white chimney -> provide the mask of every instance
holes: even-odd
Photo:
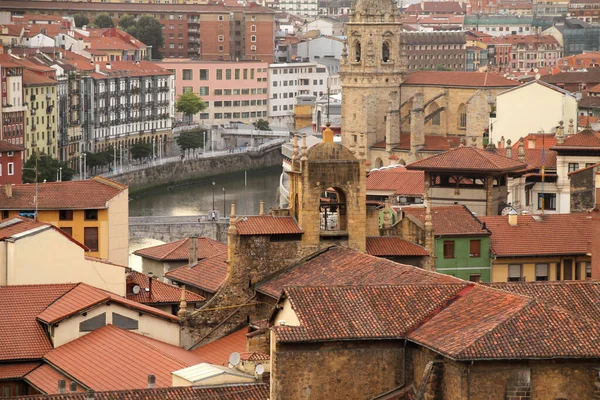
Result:
[[[510,226],[517,226],[518,224],[518,214],[517,212],[513,210],[508,215],[508,222]]]

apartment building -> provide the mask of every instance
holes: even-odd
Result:
[[[294,106],[296,103],[296,97],[300,95],[306,95],[321,96],[327,93],[328,81],[329,74],[326,66],[316,63],[308,62],[310,63],[289,63],[273,64],[269,65],[269,119],[281,126],[293,120],[294,110]]]
[[[24,104],[23,95],[23,66],[13,62],[7,54],[0,56],[0,72],[1,96],[2,100],[0,104],[0,135],[1,139],[11,144],[23,146],[25,129],[24,125],[25,117],[25,112],[27,108]]]
[[[207,107],[203,112],[194,116],[194,121],[210,125],[228,124],[232,121],[253,122],[260,118],[266,119],[268,115],[268,84],[267,80],[269,63],[259,61],[205,61],[189,60],[165,60],[157,64],[172,72],[174,76],[175,88],[175,97],[187,92],[193,92],[202,98]]]
[[[530,69],[548,66],[555,66],[563,54],[563,48],[557,39],[550,35],[507,35],[499,37],[486,37],[482,39],[481,43],[488,47],[488,59],[491,64],[509,70]]]
[[[466,66],[466,41],[464,32],[404,32],[403,35],[406,39],[406,51],[409,70],[430,69],[434,69],[438,67],[459,71],[464,71]]]
[[[319,9],[318,0],[280,0],[277,8],[281,11],[303,17],[316,18],[319,14]]]

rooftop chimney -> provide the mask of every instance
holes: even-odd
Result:
[[[191,236],[189,239],[189,252],[188,263],[189,267],[192,267],[198,264],[198,237],[196,236]]]
[[[179,308],[177,315],[180,319],[184,319],[186,317],[187,313],[187,309],[186,294],[185,285],[181,285],[181,292]]]
[[[511,211],[508,215],[508,222],[510,226],[517,226],[518,224],[518,213],[515,211]]]
[[[155,375],[148,375],[148,388],[150,389],[154,389],[156,386],[156,380]]]
[[[77,386],[76,382],[72,381],[70,384],[70,388],[69,389],[70,393],[74,393],[77,392]]]
[[[512,159],[513,154],[512,151],[512,143],[511,139],[508,139],[506,142],[506,157]]]
[[[11,198],[13,197],[12,190],[12,184],[8,182],[5,185],[5,193],[7,198]]]
[[[61,379],[61,380],[58,381],[58,393],[61,394],[65,394],[66,392],[66,381]]]
[[[260,202],[259,215],[264,215],[264,202],[262,199]]]
[[[94,400],[95,398],[95,394],[93,390],[87,390],[86,395],[86,399],[89,400]]]
[[[95,66],[95,72],[98,73],[100,72],[100,64],[96,63]]]

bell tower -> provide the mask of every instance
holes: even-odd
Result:
[[[400,85],[405,79],[407,61],[405,45],[402,39],[402,24],[399,20],[398,11],[392,0],[358,0],[353,9],[349,21],[345,26],[347,39],[343,49],[340,71],[342,87],[342,144],[348,148],[354,145],[358,147],[363,146],[367,149],[374,144],[386,140],[386,125],[399,126],[399,121],[388,121],[388,118],[400,118],[400,114],[388,111],[400,109]],[[394,132],[390,139],[395,143],[399,142],[399,132]],[[364,143],[359,143],[362,134],[364,134]]]

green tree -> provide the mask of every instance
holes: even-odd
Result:
[[[127,32],[145,44],[152,47],[152,59],[163,59],[160,50],[164,42],[163,32],[161,23],[151,15],[145,14],[139,18],[135,24],[127,29]]]
[[[452,68],[447,67],[443,65],[437,65],[435,68],[436,71],[452,71]]]
[[[95,175],[98,167],[103,167],[109,164],[112,160],[108,158],[106,152],[102,152],[96,153],[86,152],[86,163],[87,167],[91,170],[92,174]]]
[[[189,150],[193,150],[192,151],[195,156],[196,149],[203,147],[203,133],[199,131],[186,131],[188,132],[183,132],[176,138],[176,142],[181,149],[184,153]]]
[[[98,28],[110,28],[114,27],[114,23],[112,19],[109,15],[110,14],[103,12],[105,13],[102,13],[98,14],[94,20],[94,26]]]
[[[262,130],[269,131],[271,130],[268,121],[261,118],[256,121],[252,123],[254,127],[258,130]]]
[[[89,19],[87,15],[80,13],[75,15],[74,14],[74,18],[75,26],[80,28],[84,26],[85,25],[89,25]]]
[[[199,96],[192,92],[187,92],[180,95],[176,103],[176,110],[183,113],[186,118],[188,123],[190,123],[194,115],[206,109],[206,105]]]
[[[152,154],[152,145],[149,143],[136,143],[130,147],[130,153],[132,158],[136,160],[138,160],[150,157]]]
[[[67,181],[71,180],[75,172],[65,164],[50,156],[42,153],[37,156],[38,161],[37,162],[38,182],[40,183],[45,181],[50,182],[55,182],[57,179],[57,173],[62,166],[62,180]],[[36,155],[32,154],[25,164],[23,172],[23,183],[34,183],[36,175],[35,173],[36,169]]]
[[[136,21],[134,16],[128,14],[124,14],[119,18],[118,23],[119,28],[126,31],[136,26]]]

